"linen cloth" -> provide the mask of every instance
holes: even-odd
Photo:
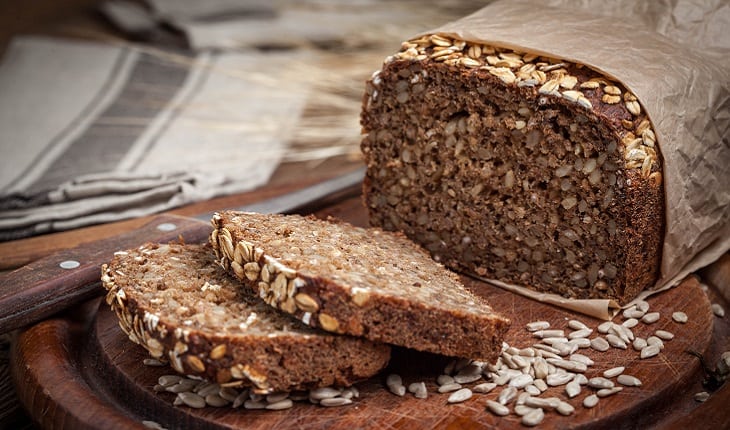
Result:
[[[292,53],[249,51],[205,51],[193,54],[122,45],[23,36],[12,41],[0,66],[0,150],[3,159],[0,171],[0,239],[4,240],[150,214],[211,197],[250,190],[267,182],[286,149],[288,140],[302,112],[309,89],[304,81],[286,79],[298,57]]]

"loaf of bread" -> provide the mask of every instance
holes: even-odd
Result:
[[[662,159],[651,122],[636,97],[620,84],[583,65],[432,34],[402,43],[402,50],[389,58],[367,83],[361,119],[364,135],[361,146],[367,166],[364,193],[371,223],[387,230],[401,231],[430,251],[434,258],[459,271],[572,298],[609,298],[624,303],[655,283],[659,275],[665,214],[662,174]]]
[[[169,362],[176,371],[188,375],[196,375],[223,384],[250,386],[257,393],[308,389],[332,385],[346,386],[376,374],[389,362],[390,347],[363,339],[334,335],[308,327],[300,322],[269,307],[215,263],[213,250],[207,245],[158,245],[148,244],[134,250],[117,252],[113,260],[102,268],[102,283],[108,291],[106,301],[118,317],[120,326],[133,342],[140,344],[154,357]]]
[[[494,312],[484,299],[471,293],[455,274],[433,260],[424,250],[402,235],[375,229],[363,229],[343,222],[291,215],[268,215],[227,211],[214,215],[211,241],[221,264],[253,289],[270,305],[284,312],[294,315],[305,323],[331,332],[364,337],[371,340],[446,355],[494,361],[500,352],[509,321]]]

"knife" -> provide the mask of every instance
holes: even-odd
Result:
[[[101,265],[111,260],[114,251],[133,248],[148,242],[167,242],[179,240],[189,243],[199,243],[206,240],[212,229],[210,220],[215,212],[209,212],[192,217],[163,214],[156,216],[148,223],[136,230],[106,239],[85,243],[75,247],[53,253],[8,273],[0,275],[0,334],[37,322],[58,312],[102,294],[103,290],[100,286],[100,275]],[[333,202],[360,193],[365,168],[361,169],[279,196],[248,205],[231,209],[247,212],[272,213],[310,213]]]

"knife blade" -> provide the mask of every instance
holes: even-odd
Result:
[[[212,229],[209,221],[215,212],[208,212],[192,217],[162,214],[155,217],[141,228],[113,237],[86,243],[48,255],[22,267],[0,276],[0,334],[37,322],[58,312],[102,294],[103,290],[100,286],[100,272],[102,264],[111,260],[115,251],[134,248],[148,242],[167,242],[179,240],[189,243],[205,242]],[[334,201],[359,193],[364,173],[364,167],[355,171],[282,195],[248,205],[230,209],[248,212],[271,213],[309,213]]]

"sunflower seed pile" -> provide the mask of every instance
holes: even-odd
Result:
[[[446,403],[466,402],[475,397],[483,400],[486,410],[498,417],[514,414],[520,416],[522,425],[530,427],[538,425],[551,413],[567,416],[574,414],[577,408],[593,408],[606,399],[623,391],[642,386],[642,381],[622,366],[599,368],[591,357],[614,348],[626,350],[626,354],[637,354],[641,360],[657,359],[675,335],[668,330],[655,328],[663,318],[670,318],[673,324],[686,324],[690,320],[684,312],[675,312],[667,317],[658,312],[651,312],[649,302],[639,301],[624,310],[618,322],[606,321],[593,328],[576,319],[567,321],[564,327],[557,327],[549,321],[536,321],[528,323],[525,328],[536,340],[531,346],[523,348],[503,344],[500,357],[494,364],[464,359],[452,360],[436,379],[434,392],[447,395]],[[404,382],[399,375],[390,374],[385,382],[389,390],[401,397],[406,393]],[[409,384],[425,386],[425,382],[419,381]]]
[[[172,403],[176,406],[185,406],[193,408],[216,407],[225,407],[250,409],[279,410],[291,408],[295,402],[307,402],[327,407],[342,406],[350,404],[359,396],[359,390],[355,386],[344,388],[326,387],[314,389],[308,391],[280,392],[268,394],[258,394],[247,388],[238,388],[215,383],[197,378],[171,374],[158,377],[158,382],[153,388],[155,392],[164,392],[175,393],[176,397]],[[150,361],[148,365],[158,365]]]

